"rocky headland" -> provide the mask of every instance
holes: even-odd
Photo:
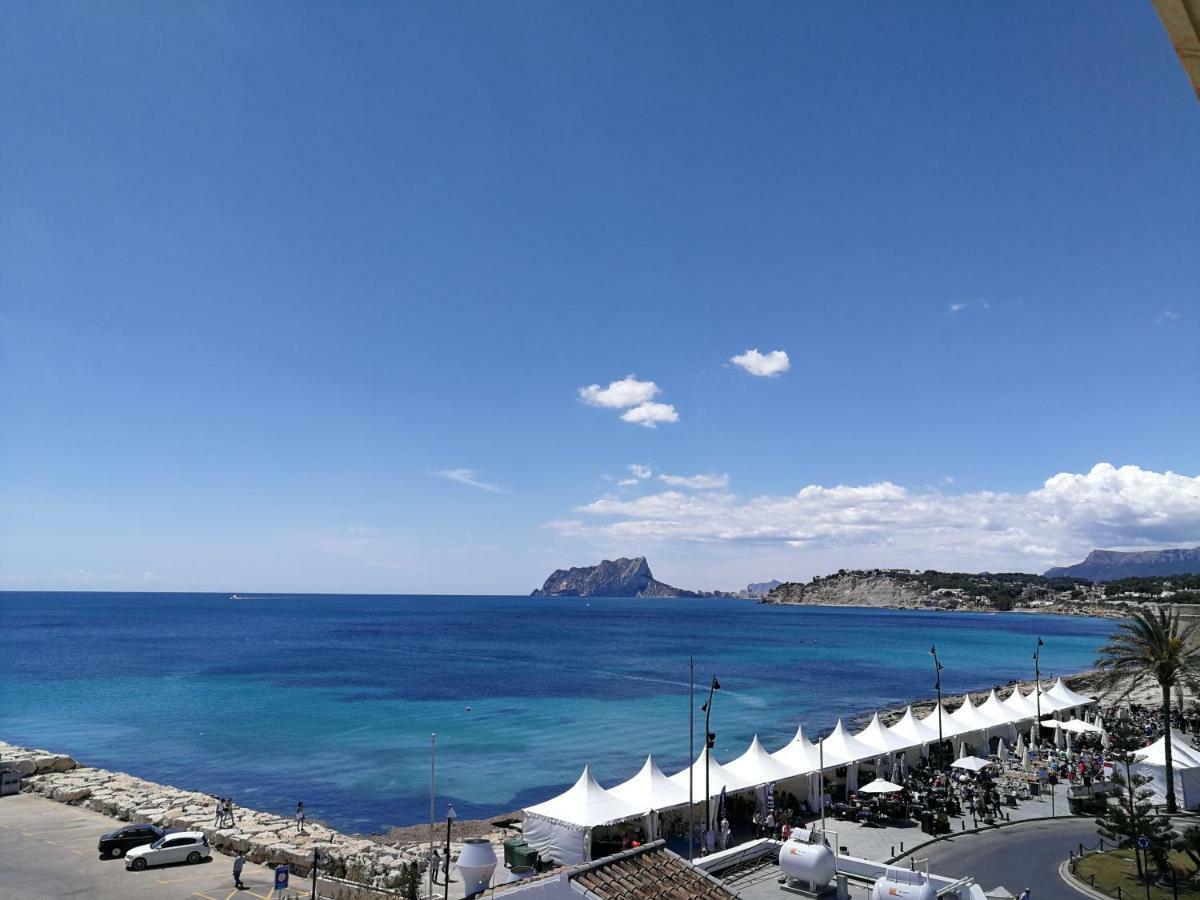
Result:
[[[598,565],[555,570],[546,580],[542,587],[531,592],[532,597],[682,597],[687,598],[710,597],[737,597],[733,593],[717,591],[693,591],[680,589],[655,579],[645,557],[602,560]]]
[[[876,569],[850,571],[844,570],[832,575],[814,577],[810,582],[787,582],[772,589],[759,602],[769,604],[818,605],[985,612],[1020,611],[1115,617],[1125,614],[1127,607],[1125,599],[1108,597],[1102,587],[1067,579],[1058,580],[1020,573],[990,574],[950,573]]]

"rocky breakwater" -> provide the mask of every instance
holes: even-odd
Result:
[[[315,850],[323,856],[322,874],[372,887],[393,888],[401,884],[404,867],[416,864],[420,870],[426,866],[420,845],[397,847],[340,833],[318,823],[307,823],[302,833],[293,821],[274,814],[247,809],[235,809],[235,827],[219,828],[215,825],[216,799],[203,793],[187,791],[147,781],[127,774],[81,765],[69,756],[0,743],[0,766],[11,767],[22,775],[22,791],[37,793],[59,802],[77,805],[122,821],[148,823],[179,830],[204,831],[212,848],[231,854],[242,852],[249,861],[274,866],[288,863],[299,875],[309,872]],[[459,848],[452,846],[452,857]]]

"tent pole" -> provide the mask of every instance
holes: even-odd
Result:
[[[689,861],[694,860],[694,732],[694,657],[690,656],[689,661],[690,676],[689,681],[689,792],[688,819],[688,847]]]

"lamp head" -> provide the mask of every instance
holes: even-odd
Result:
[[[715,690],[720,690],[721,687],[715,675],[713,676],[712,683],[712,688],[715,692]]]
[[[447,819],[451,821],[456,820],[457,816],[454,808],[452,804],[448,804]]]

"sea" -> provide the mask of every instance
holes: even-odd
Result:
[[[650,752],[668,774],[686,767],[693,710],[697,749],[702,743],[703,718],[698,708],[714,675],[721,685],[711,710],[717,760],[728,761],[742,752],[756,733],[770,751],[787,743],[801,722],[809,735],[828,731],[837,720],[934,694],[933,644],[938,648],[945,696],[1032,677],[1036,639],[1042,637],[1041,672],[1066,674],[1088,669],[1114,624],[1110,620],[1017,613],[986,614],[766,605],[725,599],[599,599],[474,596],[253,595],[238,601],[225,594],[0,592],[0,741],[68,753],[84,763],[233,799],[240,805],[287,815],[303,799],[308,815],[347,832],[370,833],[429,820],[431,776],[438,818],[452,802],[460,819],[493,816],[547,799],[574,782],[586,763],[607,786],[634,775]],[[689,698],[693,659],[696,696]]]

